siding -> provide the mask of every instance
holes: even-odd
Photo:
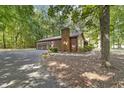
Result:
[[[61,44],[62,46],[61,41],[62,43],[61,39],[57,39],[55,40],[50,40],[52,41],[48,40],[50,41],[38,42],[37,45],[37,49],[41,49],[46,50],[50,47],[56,47],[60,52],[61,50]],[[78,40],[77,39],[79,38],[75,37],[70,37],[70,46],[71,52],[77,52],[78,48]]]
[[[70,42],[71,40],[70,44],[71,46],[70,45],[71,49],[71,52],[77,52],[78,48],[78,46],[77,37],[72,37],[74,38],[70,38]]]
[[[37,49],[38,49],[41,50],[39,49],[46,50],[50,47],[55,47],[59,49],[57,50],[61,50],[61,39],[57,39],[55,40],[50,40],[52,41],[48,40],[50,41],[38,42],[37,45]]]

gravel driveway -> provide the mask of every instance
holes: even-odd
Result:
[[[42,53],[46,51],[40,50],[13,50],[11,51],[0,51],[0,88],[4,87],[13,88],[23,88],[27,87],[36,88],[51,88],[60,87],[65,87],[60,85],[62,82],[58,80],[51,74],[47,71],[47,67],[43,64],[41,56]]]

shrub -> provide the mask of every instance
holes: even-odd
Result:
[[[79,48],[79,52],[85,52],[92,51],[94,47],[92,46],[94,45],[90,44],[84,47],[81,47]]]
[[[43,53],[42,55],[42,59],[43,58],[45,59],[49,57],[49,54],[47,53]]]
[[[58,49],[54,47],[49,48],[49,51],[55,53],[59,52],[58,51]]]

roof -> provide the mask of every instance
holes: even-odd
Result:
[[[40,42],[48,41],[53,40],[61,39],[61,36],[54,36],[56,37],[51,37],[43,39],[37,40]],[[74,32],[70,34],[70,37],[79,37],[77,36],[81,35],[82,32]]]

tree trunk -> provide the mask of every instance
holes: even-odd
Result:
[[[17,32],[16,36],[15,37],[15,48],[19,47],[17,45],[17,44],[19,36],[21,32]]]
[[[88,41],[86,40],[83,32],[82,31],[82,36],[84,43],[85,44],[83,44],[85,48],[88,44]]]
[[[115,43],[114,38],[114,31],[112,31],[112,36],[113,34],[112,39],[112,48],[116,48],[114,46],[114,41]]]
[[[118,49],[120,49],[121,48],[120,37],[118,37]]]
[[[119,47],[119,37],[118,39],[118,49]]]
[[[102,65],[106,67],[111,66],[110,61],[109,63],[110,55],[110,37],[109,33],[110,29],[110,13],[109,15],[110,10],[109,12],[110,7],[107,5],[102,5],[104,6],[100,6],[100,11],[101,9],[100,14],[100,23],[101,37],[101,53]]]
[[[5,31],[3,31],[3,48],[6,48],[6,44],[5,35]]]

